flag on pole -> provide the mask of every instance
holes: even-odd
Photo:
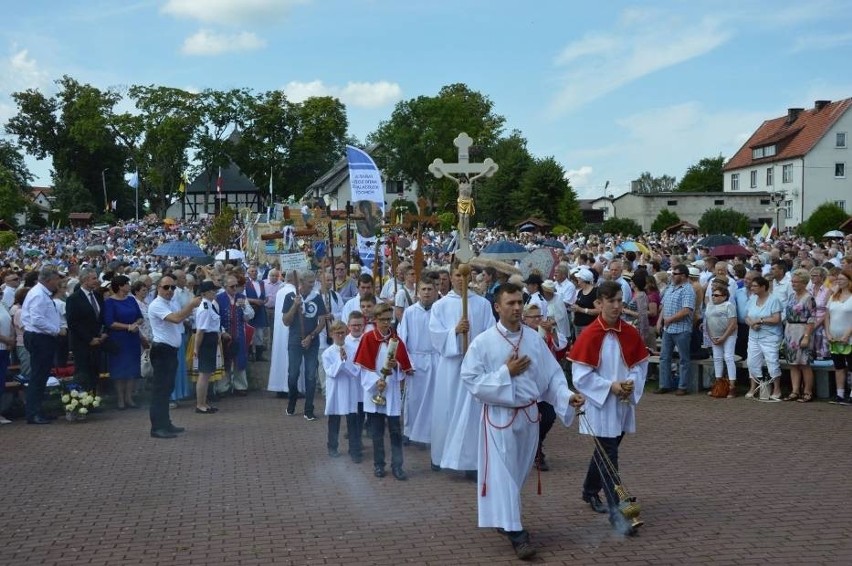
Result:
[[[767,238],[770,234],[770,228],[765,222],[758,234],[758,236],[762,237],[763,239]]]
[[[221,198],[223,183],[222,169],[220,165],[219,169],[217,181],[217,195],[220,199]]]
[[[179,185],[177,190],[178,194],[178,195],[182,196],[185,193],[186,189],[186,182],[187,182],[185,174],[182,174],[181,176]]]
[[[138,189],[139,183],[139,177],[138,170],[136,170],[131,176],[128,182],[129,186],[135,189]]]

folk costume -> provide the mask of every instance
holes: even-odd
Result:
[[[245,330],[246,321],[254,317],[254,311],[251,306],[245,302],[246,296],[241,293],[237,293],[232,297],[224,291],[215,296],[221,320],[221,330],[229,334],[230,338],[223,340],[223,348],[225,363],[225,379],[216,382],[216,393],[226,393],[232,387],[235,392],[247,392],[248,384],[246,373],[248,358],[248,347]],[[237,302],[242,299],[244,303],[241,307]]]
[[[403,435],[413,442],[427,443],[431,442],[431,433],[435,374],[439,361],[439,357],[430,340],[429,327],[431,308],[427,310],[418,302],[405,310],[398,328],[399,337],[405,345],[415,369],[415,375],[406,381],[404,404],[405,405],[403,429]]]
[[[439,356],[439,361],[436,369],[433,402],[431,445],[432,464],[445,468],[468,471],[476,469],[476,448],[479,436],[481,404],[463,385],[459,377],[464,354],[462,335],[456,334],[455,328],[462,317],[461,295],[452,290],[432,306],[429,329],[432,344]],[[495,322],[491,305],[488,300],[468,290],[468,318],[470,326],[469,334],[471,342],[481,333],[494,326]]]
[[[498,324],[483,332],[473,340],[461,366],[461,379],[467,391],[483,405],[476,423],[480,432],[477,438],[478,502],[478,527],[494,527],[517,533],[524,532],[521,517],[521,490],[532,468],[538,445],[540,415],[536,401],[545,401],[551,404],[561,421],[568,427],[572,422],[576,413],[568,403],[573,393],[569,388],[562,369],[536,330],[523,325],[515,333]],[[531,363],[526,371],[514,377],[510,376],[506,361],[513,355],[530,357]]]
[[[618,471],[618,447],[625,433],[635,433],[635,408],[641,398],[644,389],[648,365],[648,352],[643,340],[636,328],[622,320],[618,320],[614,327],[608,327],[600,315],[578,338],[568,356],[572,363],[573,384],[586,399],[585,408],[585,417],[580,424],[580,434],[596,436],[614,470]],[[604,461],[600,449],[596,447],[583,487],[583,498],[587,501],[596,496],[603,487],[608,502],[611,521],[618,517],[618,498],[615,493],[612,474],[601,473],[600,469]],[[632,392],[625,402],[611,392],[612,382],[632,380],[634,384]]]
[[[405,374],[411,370],[412,366],[403,341],[398,342],[395,356],[396,364],[386,378],[386,387],[382,394],[385,398],[385,405],[376,405],[372,399],[379,393],[377,386],[386,363],[389,339],[397,337],[392,329],[387,336],[382,336],[376,328],[362,335],[362,337],[353,362],[361,368],[361,378],[364,412],[371,414],[368,420],[374,449],[374,466],[377,477],[384,476],[385,459],[384,440],[385,421],[387,421],[391,447],[391,466],[395,476],[404,480],[404,474],[400,474],[403,464],[402,433],[400,419],[402,404],[401,389]]]

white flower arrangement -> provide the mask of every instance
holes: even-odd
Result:
[[[69,393],[62,395],[61,400],[64,406],[66,413],[70,415],[87,415],[91,409],[99,407],[102,401],[100,396],[94,396],[87,392],[80,392],[72,389]]]

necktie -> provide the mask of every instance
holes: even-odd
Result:
[[[99,310],[98,305],[93,293],[89,291],[88,296],[89,294],[89,299],[96,316],[97,317],[99,313]]]

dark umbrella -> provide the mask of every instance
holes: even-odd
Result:
[[[162,256],[185,257],[201,257],[207,255],[200,247],[193,243],[181,240],[168,242],[159,246],[154,250],[153,255]]]
[[[719,259],[730,259],[738,255],[743,255],[748,256],[752,255],[750,251],[744,247],[738,244],[726,244],[711,248],[710,253],[713,256]]]
[[[485,258],[501,260],[506,260],[521,259],[529,255],[525,247],[514,242],[506,241],[498,241],[488,245],[481,251],[480,256]]]
[[[549,247],[557,249],[561,251],[565,251],[565,247],[563,243],[557,240],[553,239],[549,239],[543,241],[540,245],[543,247]]]
[[[739,244],[738,239],[732,236],[718,234],[714,234],[701,239],[695,244],[698,246],[712,248],[728,244]]]
[[[215,258],[213,256],[209,255],[205,255],[205,256],[200,257],[194,262],[198,265],[210,265],[214,263],[215,262]]]

